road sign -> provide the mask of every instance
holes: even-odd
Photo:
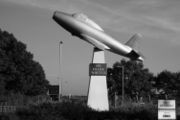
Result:
[[[174,110],[159,110],[158,113],[158,119],[161,120],[175,120],[176,118],[176,114]]]
[[[176,105],[175,104],[175,100],[158,100],[158,109],[175,109]]]
[[[175,100],[158,100],[158,119],[161,120],[175,120],[176,118],[176,105]]]
[[[51,85],[47,88],[49,88],[49,94],[52,95],[58,95],[59,93],[59,85]]]

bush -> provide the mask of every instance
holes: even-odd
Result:
[[[61,103],[58,103],[54,104],[50,103],[46,103],[39,105],[35,106],[31,106],[28,108],[21,109],[16,113],[20,120],[156,120],[157,118],[157,111],[155,107],[151,105],[143,105],[129,104],[113,110],[101,112],[95,111],[91,109],[86,106],[79,103],[69,102],[65,102]]]
[[[142,120],[144,119],[149,120],[153,120],[157,119],[157,107],[151,104],[147,104],[131,103],[127,103],[114,110],[115,112],[123,114],[121,115],[126,117],[127,117],[127,118],[132,120],[133,119],[138,119]]]
[[[0,120],[10,120],[8,116],[6,115],[0,115]]]
[[[12,114],[14,113],[10,113],[4,114],[0,113],[0,120],[19,120],[17,116],[18,115]]]
[[[65,102],[61,103],[58,103],[54,104],[50,103],[46,103],[36,106],[30,106],[29,108],[23,109],[19,109],[17,112],[18,117],[19,115],[20,120],[53,120],[59,119],[64,120],[80,120],[84,118],[84,112],[85,114],[87,110],[89,110],[88,108],[79,103]]]

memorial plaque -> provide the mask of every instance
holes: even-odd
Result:
[[[92,76],[106,76],[107,72],[107,68],[106,64],[98,63],[91,63],[89,66],[89,75]]]

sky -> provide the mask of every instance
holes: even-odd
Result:
[[[146,58],[144,62],[144,67],[149,69],[151,73],[157,74],[164,70],[168,70],[174,72],[180,71],[180,4],[180,0],[0,0],[0,28],[11,33],[20,41],[21,41],[27,45],[27,50],[34,54],[34,60],[39,62],[42,66],[45,72],[47,78],[51,84],[58,84],[59,68],[59,42],[63,40],[61,64],[62,73],[61,78],[63,87],[62,94],[86,95],[88,87],[89,79],[88,73],[89,67],[92,57],[93,46],[77,38],[72,36],[55,22],[52,20],[53,12],[56,10],[71,13],[83,13],[102,27],[105,32],[120,42],[124,43],[132,36],[136,33],[142,34],[142,38],[138,44],[138,50],[142,52]],[[108,67],[112,67],[115,62],[120,61],[123,57],[114,54],[109,52],[105,52],[106,60]]]

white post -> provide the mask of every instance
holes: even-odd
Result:
[[[89,88],[88,93],[88,98],[87,105],[93,109],[95,110],[102,111],[108,111],[109,109],[109,104],[108,97],[107,86],[106,73],[104,74],[104,68],[100,67],[95,67],[97,68],[91,68],[94,69],[89,71],[91,72],[95,72],[92,74],[97,74],[95,75],[90,74]],[[105,60],[104,51],[100,50],[94,47],[93,56],[92,64],[96,65],[101,64],[102,66],[102,64],[106,65],[105,62]],[[105,71],[106,72],[106,69]]]

